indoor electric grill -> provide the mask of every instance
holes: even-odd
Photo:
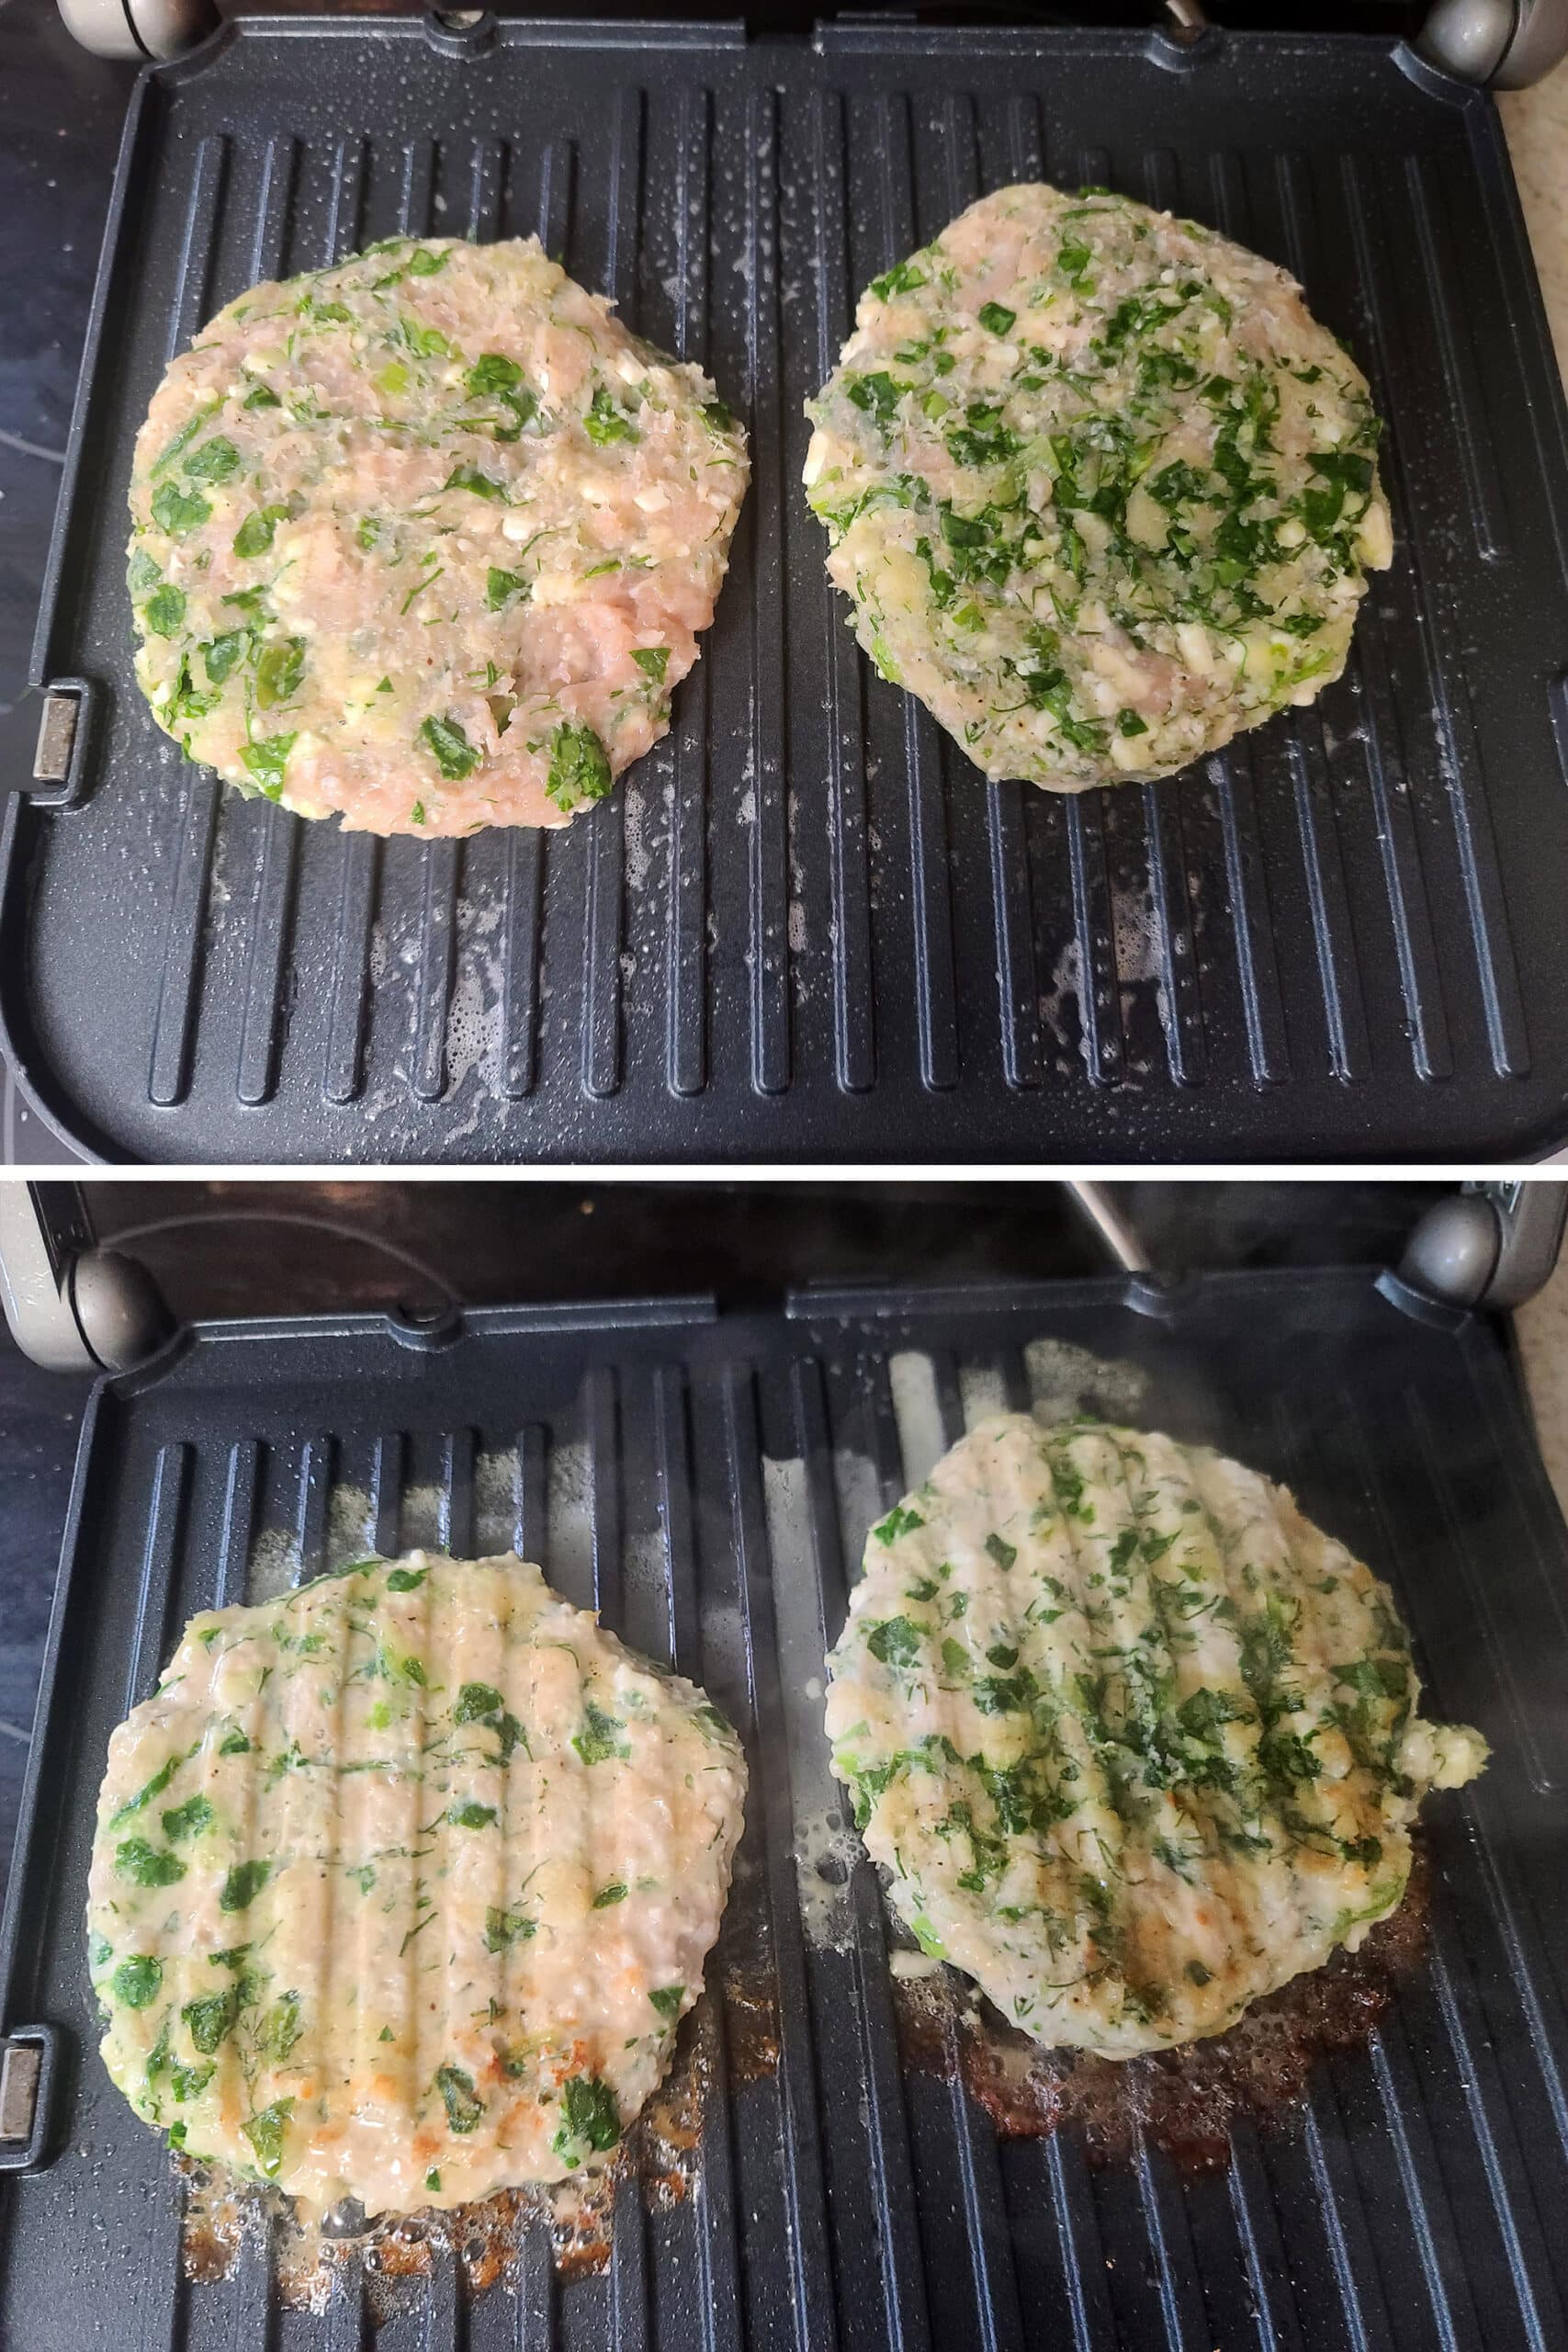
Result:
[[[1568,2340],[1568,2030],[1561,1962],[1568,1947],[1567,1537],[1527,1427],[1501,1322],[1436,1300],[1412,1277],[1503,1300],[1543,1277],[1562,1218],[1534,1268],[1477,1199],[1433,1212],[1400,1278],[1367,1269],[1154,1277],[1145,1270],[1002,1290],[964,1283],[803,1291],[737,1315],[694,1297],[476,1312],[423,1324],[399,1314],[198,1324],[98,1388],[84,1428],[0,1959],[9,2104],[1,2089],[0,2336],[18,2351],[547,2352],[547,2347],[770,2347],[770,2352],[1551,2352]],[[501,2283],[471,2292],[459,2254],[438,2246],[427,2276],[372,2280],[351,2247],[321,2311],[279,2308],[266,2237],[254,2231],[227,2278],[192,2280],[182,2265],[183,2179],[104,2075],[86,1974],[83,1913],[95,1800],[112,1725],[150,1691],[189,1612],[243,1598],[253,1576],[307,1577],[364,1551],[416,1543],[521,1550],[636,1645],[700,1679],[745,1736],[751,1784],[736,1883],[700,2006],[682,2030],[675,2075],[694,2119],[679,2184],[635,2133],[601,2267],[558,2269],[543,2220],[521,2227]],[[1483,1779],[1424,1809],[1432,1898],[1418,1962],[1361,2047],[1317,2060],[1304,2098],[1268,2121],[1235,2126],[1224,2167],[1187,2173],[1152,2143],[1097,2167],[1077,2133],[1006,2138],[956,2078],[957,1996],[949,1989],[935,2049],[901,2047],[897,1926],[869,1860],[840,1834],[821,1866],[823,1826],[841,1804],[822,1733],[821,1676],[870,1524],[976,1416],[1047,1396],[1060,1410],[1088,1360],[1137,1419],[1231,1449],[1292,1485],[1305,1508],[1394,1583],[1435,1715],[1479,1724],[1495,1749]],[[1139,1254],[1112,1213],[1105,1227],[1122,1259]],[[24,1269],[39,1316],[50,1280]]]
[[[200,1162],[1093,1159],[1525,1158],[1568,1137],[1568,465],[1563,401],[1492,99],[1389,35],[1196,30],[1181,32],[835,17],[806,38],[722,23],[244,17],[138,84],[121,152],[34,662],[45,703],[36,787],[12,797],[0,852],[0,1018],[6,1049],[42,1115],[90,1155]],[[754,471],[716,620],[664,743],[568,831],[381,843],[226,791],[159,734],[134,687],[123,549],[132,437],[164,368],[216,308],[257,278],[307,269],[396,231],[540,237],[651,341],[705,366],[749,425]],[[1397,560],[1371,585],[1345,679],[1173,784],[1064,797],[982,780],[919,707],[874,676],[852,639],[799,485],[808,396],[831,369],[860,288],[987,187],[1038,175],[1111,186],[1199,218],[1286,264],[1367,371],[1384,419]]]

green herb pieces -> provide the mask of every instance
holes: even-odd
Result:
[[[608,755],[597,732],[585,723],[561,722],[553,732],[546,794],[564,812],[569,813],[581,803],[602,799],[612,788],[613,777]]]
[[[463,462],[454,467],[443,486],[445,490],[462,489],[491,501],[504,501],[506,497],[505,485],[482,472],[470,463]]]
[[[184,1752],[170,1757],[135,1794],[120,1806],[107,1824],[111,1831],[145,1807],[164,1792],[185,1762],[197,1752],[197,1743]]]
[[[234,444],[224,435],[212,438],[195,449],[185,461],[183,469],[189,480],[215,485],[227,481],[240,466],[240,453]]]
[[[590,1767],[606,1760],[629,1758],[630,1748],[622,1736],[626,1727],[624,1722],[603,1710],[592,1700],[585,1700],[582,1729],[574,1736],[571,1744],[584,1764]]]
[[[282,504],[270,504],[251,513],[241,526],[232,541],[233,552],[244,559],[254,559],[271,550],[278,523],[288,518],[288,508]]]
[[[244,656],[250,641],[248,631],[237,630],[223,633],[202,648],[204,666],[209,682],[217,686],[222,684]]]
[[[295,2107],[295,2099],[290,2097],[277,2100],[245,2121],[242,2128],[254,2153],[260,2171],[267,2179],[276,2178],[281,2167],[287,2125]]]
[[[866,1645],[871,1654],[883,1663],[897,1669],[912,1666],[919,1652],[921,1631],[905,1616],[898,1615],[873,1624],[866,1631]]]
[[[977,313],[979,323],[988,332],[999,337],[1010,334],[1015,323],[1017,315],[1015,311],[995,301],[988,301],[981,306]]]
[[[466,385],[468,393],[478,400],[509,392],[521,383],[524,371],[517,363],[500,354],[489,353],[483,355],[468,371]]]
[[[412,1570],[394,1568],[389,1574],[386,1580],[389,1592],[405,1593],[415,1589],[424,1582],[428,1571],[424,1569]]]
[[[280,2064],[286,2061],[303,2035],[299,1995],[291,1990],[274,2003],[264,2019],[260,2036],[261,2046],[269,2057]]]
[[[171,2066],[171,2084],[176,2102],[183,2103],[200,2095],[207,2087],[216,2070],[211,2063],[200,2067],[188,2067],[175,2061]]]
[[[255,664],[256,697],[259,707],[267,708],[288,702],[297,694],[303,675],[307,647],[305,639],[295,637],[269,643],[258,654]]]
[[[680,2015],[685,2000],[687,1988],[682,1983],[650,1990],[649,1996],[650,2003],[660,2016],[667,2021],[671,2021]]]
[[[665,680],[670,650],[668,647],[634,649],[632,655],[633,662],[657,684],[662,685]]]
[[[498,1819],[497,1807],[486,1805],[475,1800],[455,1802],[448,1809],[446,1818],[454,1826],[472,1829],[479,1829],[495,1825]]]
[[[452,718],[431,716],[424,720],[418,731],[420,739],[433,756],[442,775],[449,781],[461,780],[470,775],[479,763],[479,755],[470,743],[461,726]]]
[[[621,2135],[618,2105],[613,2086],[595,2075],[569,2077],[561,2088],[561,2124],[551,2143],[570,2169],[576,2169],[590,2153],[604,2153],[616,2144]]]
[[[927,277],[912,260],[905,260],[872,281],[870,291],[880,300],[886,302],[897,295],[911,291],[928,283]]]
[[[532,1939],[537,1932],[537,1921],[516,1907],[490,1906],[486,1911],[484,1939],[487,1949],[493,1953],[500,1953],[518,1942]]]
[[[242,749],[242,761],[265,797],[275,801],[281,797],[287,762],[297,738],[292,732],[248,743]],[[231,1736],[242,1744],[231,1747],[226,1740],[220,1753],[244,1752],[249,1745],[242,1733]]]
[[[139,1955],[122,1961],[115,1970],[109,1981],[115,1997],[129,2008],[139,2010],[149,2007],[158,1995],[163,1980],[162,1963],[155,1956]]]
[[[186,597],[180,590],[165,582],[152,596],[143,608],[143,624],[150,633],[165,638],[172,638],[184,623],[186,605]]]
[[[268,1860],[252,1860],[236,1865],[229,1871],[219,1895],[220,1909],[230,1914],[248,1908],[268,1879],[271,1866]]]
[[[626,1899],[628,1890],[625,1882],[616,1881],[603,1886],[593,1896],[591,1908],[603,1909],[614,1906]]]
[[[890,1546],[900,1535],[916,1531],[925,1525],[924,1518],[910,1507],[900,1505],[896,1507],[873,1527],[871,1533],[882,1545]]]
[[[477,2095],[472,2076],[455,2065],[446,2063],[435,2071],[434,2083],[444,2100],[449,2128],[454,2133],[467,2135],[475,2130],[486,2112],[485,2103]]]
[[[502,1705],[502,1693],[491,1686],[479,1682],[466,1682],[461,1687],[451,1712],[454,1724],[463,1724],[481,1721],[499,1713]]]
[[[490,567],[487,575],[487,605],[491,610],[501,610],[514,597],[527,595],[530,585],[522,574],[497,567]]]
[[[159,527],[172,537],[180,537],[199,527],[209,519],[212,510],[210,503],[198,492],[183,491],[173,481],[164,481],[153,494],[151,505],[152,518]]]
[[[615,401],[607,388],[601,384],[595,390],[582,422],[588,438],[597,446],[603,447],[620,442],[637,442],[640,437],[638,430]]]
[[[172,1853],[153,1847],[144,1837],[133,1837],[121,1842],[117,1849],[115,1868],[118,1874],[143,1887],[164,1887],[175,1883],[186,1875],[186,1865]]]

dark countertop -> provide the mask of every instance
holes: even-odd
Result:
[[[89,305],[122,119],[135,69],[89,57],[67,34],[51,0],[0,0],[0,219],[6,226],[0,246],[0,783],[12,789],[30,775],[38,722],[37,699],[26,689],[30,650]],[[72,1158],[18,1099],[6,1071],[0,1106],[0,1158],[8,1163]]]
[[[0,1325],[0,1900],[7,1878],[80,1421],[92,1384],[88,1377],[44,1373],[20,1354]]]

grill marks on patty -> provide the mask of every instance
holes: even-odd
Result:
[[[980,1426],[873,1530],[843,1634],[831,1657],[826,1727],[870,1852],[893,1871],[892,1899],[924,1947],[969,1972],[1009,2019],[1043,2041],[1125,2055],[1222,2030],[1253,2000],[1359,1938],[1400,1901],[1409,1866],[1409,1828],[1425,1791],[1472,1778],[1486,1756],[1477,1733],[1423,1721],[1407,1640],[1386,1588],[1268,1480],[1205,1449],[1092,1421],[1047,1430],[1016,1414]]]
[[[515,1558],[465,1563],[416,1553],[399,1562],[366,1561],[269,1603],[204,1613],[191,1622],[156,1693],[115,1732],[100,1801],[89,1893],[89,1960],[109,2074],[140,2113],[186,2152],[277,2182],[313,2213],[350,2195],[375,2214],[462,2203],[503,2186],[563,2177],[607,2154],[667,2069],[679,2018],[695,1999],[727,1894],[746,1782],[738,1740],[698,1689],[636,1657]]]

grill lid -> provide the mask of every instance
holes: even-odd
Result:
[[[986,29],[844,19],[807,43],[744,37],[741,27],[247,18],[140,85],[126,133],[34,669],[75,710],[49,728],[48,787],[8,812],[0,888],[0,1024],[32,1097],[65,1135],[107,1157],[208,1160],[1208,1158],[1523,1156],[1561,1139],[1568,1090],[1568,992],[1557,944],[1568,875],[1568,800],[1551,726],[1568,625],[1568,470],[1562,402],[1494,107],[1381,38]],[[656,343],[705,364],[750,424],[755,471],[717,620],[663,746],[568,833],[383,845],[225,793],[157,733],[134,686],[122,566],[131,440],[164,365],[215,308],[259,276],[314,266],[380,234],[433,227],[486,237],[533,232]],[[800,404],[833,365],[860,288],[986,188],[1041,172],[1190,211],[1296,270],[1316,314],[1351,344],[1386,418],[1397,562],[1368,594],[1346,679],[1174,785],[1056,799],[1015,784],[987,786],[919,707],[873,676],[853,643],[797,484],[807,435]]]
[[[283,2347],[741,2345],[1207,2352],[1216,2344],[1522,2352],[1565,2340],[1568,2024],[1551,1953],[1565,1943],[1564,1532],[1529,1439],[1497,1328],[1436,1309],[1416,1322],[1352,1272],[1210,1276],[1178,1288],[1156,1315],[1114,1283],[808,1295],[777,1316],[716,1317],[699,1302],[472,1315],[445,1341],[373,1318],[210,1326],[100,1391],[83,1442],[0,1964],[0,2021],[48,2018],[68,2040],[53,2164],[0,2186],[0,2338],[34,2348]],[[746,1738],[752,1787],[731,1907],[676,2069],[690,2144],[676,2179],[656,2153],[617,2186],[605,2269],[556,2272],[544,2223],[525,2215],[509,2283],[471,2295],[459,2256],[439,2253],[428,2278],[371,2281],[351,2255],[321,2313],[276,2311],[265,2247],[250,2239],[223,2281],[182,2279],[180,2194],[163,2152],[103,2077],[81,1939],[94,1803],[111,1725],[149,1690],[188,1612],[358,1555],[422,1541],[490,1549],[511,1541],[634,1644],[701,1679]],[[828,1769],[818,1681],[868,1527],[966,1422],[998,1405],[1074,1396],[1088,1350],[1116,1408],[1254,1460],[1394,1582],[1435,1713],[1478,1724],[1495,1747],[1482,1781],[1427,1807],[1432,1905],[1423,1961],[1362,2047],[1319,2060],[1302,2105],[1233,2132],[1227,2167],[1187,2177],[1153,2143],[1097,2171],[1077,2134],[1004,2139],[939,2055],[901,2059],[890,1924],[870,1864],[821,1871],[826,1815],[841,1802]]]

